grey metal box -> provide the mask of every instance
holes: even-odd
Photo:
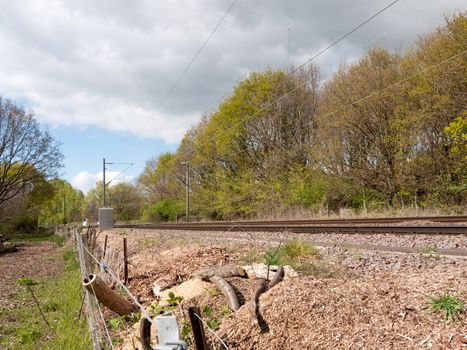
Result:
[[[102,229],[109,229],[113,228],[113,208],[99,208],[98,211],[98,216],[99,228]]]

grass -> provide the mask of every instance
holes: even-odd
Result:
[[[419,252],[422,257],[428,258],[430,257],[439,258],[439,248],[436,246],[425,246],[420,249]]]
[[[429,307],[432,312],[439,313],[444,313],[445,319],[448,320],[455,320],[460,318],[460,314],[465,312],[466,308],[465,304],[462,300],[457,297],[445,293],[445,294],[439,297],[435,298],[431,298]]]
[[[66,263],[64,267],[64,272],[54,278],[48,278],[37,280],[38,283],[34,286],[34,291],[44,313],[51,325],[51,329],[44,323],[39,312],[35,307],[30,295],[25,287],[20,287],[14,301],[17,307],[13,310],[0,310],[0,335],[0,348],[10,350],[29,350],[42,349],[46,350],[81,349],[91,349],[92,347],[86,320],[83,316],[77,321],[77,316],[81,301],[81,278],[79,268],[72,252],[65,252],[62,257]]]
[[[264,263],[271,265],[289,265],[293,266],[298,264],[302,261],[312,257],[318,257],[319,255],[318,250],[312,245],[306,242],[299,240],[292,240],[279,247],[275,247],[271,248],[265,253],[264,258]]]
[[[9,237],[9,241],[13,242],[28,241],[36,242],[37,241],[49,241],[53,242],[58,246],[63,246],[66,240],[62,237],[50,232],[41,232],[33,234],[29,233],[14,233],[8,236]]]

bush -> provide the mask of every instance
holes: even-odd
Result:
[[[142,220],[152,222],[163,221],[175,221],[184,211],[184,207],[183,202],[175,199],[163,199],[157,203],[152,206],[148,207],[143,213]]]

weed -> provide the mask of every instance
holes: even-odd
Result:
[[[67,250],[69,251],[64,252],[62,256],[63,258],[63,260],[68,261],[72,260],[74,258],[74,254],[72,250]]]
[[[221,308],[219,312],[220,312],[220,316],[223,317],[224,317],[229,314],[231,310],[230,309],[228,305],[226,304],[224,304]]]
[[[211,329],[216,330],[220,327],[221,322],[217,319],[212,319],[214,320],[210,320],[206,322],[207,326]]]
[[[110,329],[119,329],[126,321],[125,316],[119,316],[117,317],[112,318],[107,322]]]
[[[156,316],[162,313],[169,311],[173,311],[176,307],[176,306],[180,304],[183,299],[184,298],[180,296],[176,296],[173,292],[169,292],[166,301],[168,305],[166,306],[161,305],[159,301],[157,301],[153,303],[149,306],[149,311],[151,314]]]
[[[176,296],[173,292],[169,292],[168,294],[168,298],[166,300],[169,306],[174,307],[180,304],[183,299],[184,298],[180,296]]]
[[[210,317],[212,316],[212,308],[210,306],[206,305],[203,309],[202,311],[205,316]]]
[[[21,328],[17,330],[16,335],[16,336],[18,340],[21,344],[25,344],[32,343],[38,339],[42,336],[41,332],[38,331],[33,329],[27,329]]]
[[[459,315],[465,311],[465,303],[457,297],[449,295],[447,292],[444,295],[436,298],[431,298],[429,307],[433,312],[444,313],[446,320],[452,320],[459,319]]]
[[[218,288],[214,287],[211,287],[207,289],[206,292],[210,297],[214,297],[220,294],[221,293]]]
[[[433,257],[434,258],[439,258],[439,248],[436,246],[425,246],[419,250],[419,252],[422,257],[429,258]]]
[[[192,335],[192,327],[189,321],[185,320],[182,320],[181,323],[181,331],[180,333],[181,337],[188,345],[189,346],[193,344]]]
[[[312,256],[319,256],[317,249],[312,245],[303,241],[299,240],[293,240],[288,242],[282,246],[278,248],[271,248],[266,252],[264,256],[264,260],[267,265],[284,265],[282,264],[294,265],[301,260],[308,258]]]
[[[42,306],[43,311],[47,312],[51,312],[56,311],[59,309],[59,304],[55,302],[49,302],[51,303],[47,303]]]
[[[293,261],[305,257],[313,256],[317,256],[318,252],[316,248],[312,245],[303,241],[299,240],[293,240],[286,243],[281,249],[284,255],[289,259]]]
[[[280,265],[284,262],[282,262],[283,256],[283,251],[279,249],[275,248],[271,248],[269,249],[268,249],[264,256],[264,260],[265,264],[270,265]]]

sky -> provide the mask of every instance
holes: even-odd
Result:
[[[268,68],[285,69],[291,65],[298,66],[392,1],[357,0],[349,1],[287,0],[238,0],[170,95],[163,99],[231,5],[233,0],[79,0],[26,0],[16,1],[0,0],[0,94],[33,111],[37,119],[62,145],[65,163],[60,175],[80,190],[87,191],[102,177],[102,160],[112,163],[135,163],[122,176],[122,181],[134,181],[141,172],[147,160],[167,151],[174,151],[186,131],[198,121],[203,113],[213,111],[223,99],[230,95],[235,84],[251,72]],[[401,0],[314,61],[320,68],[324,80],[341,65],[355,61],[373,45],[395,50],[407,48],[422,34],[433,30],[444,23],[444,17],[467,8],[464,0]],[[107,179],[112,179],[128,166],[122,164],[108,164]]]

